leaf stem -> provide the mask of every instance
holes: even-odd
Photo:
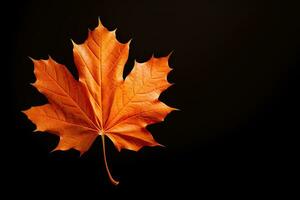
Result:
[[[108,167],[106,156],[105,145],[105,135],[103,134],[101,134],[102,141],[103,153],[104,159],[106,170],[108,174],[108,176],[110,180],[112,183],[112,184],[117,185],[119,184],[119,181],[115,180],[111,175],[110,171]]]

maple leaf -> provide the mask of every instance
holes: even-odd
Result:
[[[36,82],[32,84],[40,92],[46,96],[49,102],[48,104],[32,107],[24,112],[27,116],[36,126],[36,131],[46,131],[58,135],[60,139],[58,146],[53,150],[68,150],[72,148],[80,151],[81,155],[88,150],[96,138],[101,134],[105,165],[109,178],[113,184],[117,185],[119,182],[113,179],[107,165],[105,149],[105,135],[109,138],[118,150],[125,149],[136,151],[145,146],[159,146],[160,144],[155,141],[153,137],[146,128],[147,125],[162,121],[174,109],[159,101],[159,95],[171,85],[167,80],[167,76],[171,69],[168,64],[168,60],[169,56],[158,58],[153,57],[146,62],[142,63],[135,62],[133,69],[127,77],[123,80],[123,69],[128,58],[129,46],[129,42],[125,44],[120,43],[116,38],[115,31],[110,31],[103,26],[99,19],[99,24],[93,31],[89,31],[87,40],[82,44],[75,44],[72,40],[74,59],[79,75],[79,81],[75,80],[72,75],[65,66],[56,62],[50,57],[46,60],[36,60],[32,59],[34,64],[34,73],[36,77]]]

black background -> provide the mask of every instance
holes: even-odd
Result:
[[[3,171],[7,176],[6,186],[13,190],[9,194],[43,198],[51,196],[56,197],[85,195],[86,199],[107,199],[117,195],[140,198],[153,196],[157,197],[181,194],[187,196],[195,195],[199,198],[206,196],[248,195],[266,195],[284,193],[283,186],[289,182],[282,180],[289,176],[291,162],[296,159],[292,155],[296,148],[292,143],[292,136],[298,133],[297,94],[299,90],[296,86],[297,80],[296,70],[300,64],[300,50],[298,5],[279,1],[248,1],[222,0],[182,1],[177,0],[159,1],[130,1],[87,0],[83,1],[29,1],[21,3],[10,2],[8,13],[3,17],[4,43],[9,45],[8,56],[4,58],[8,63],[1,68],[9,71],[2,74],[5,92],[10,97],[4,99],[6,104],[2,110],[9,111],[5,118],[2,134],[10,137],[1,143],[8,146],[2,153],[8,156],[8,171]],[[145,61],[152,55],[163,56],[173,51],[169,64],[174,68],[168,79],[176,84],[162,94],[161,99],[169,105],[182,110],[170,114],[163,123],[152,125],[148,128],[159,143],[165,144],[166,148],[144,148],[138,152],[123,150],[120,154],[109,140],[107,144],[108,160],[112,173],[121,183],[116,187],[110,184],[104,166],[100,142],[99,138],[87,153],[81,157],[75,150],[49,153],[58,143],[57,137],[47,133],[33,133],[35,126],[19,111],[27,109],[31,106],[44,104],[48,101],[28,84],[34,82],[33,65],[27,56],[46,59],[49,55],[60,63],[65,64],[76,78],[77,74],[72,58],[72,49],[71,38],[77,43],[81,43],[87,38],[87,28],[94,29],[99,15],[104,25],[111,30],[117,28],[117,37],[123,43],[132,38],[128,62],[126,66],[125,75],[129,72],[134,60]]]

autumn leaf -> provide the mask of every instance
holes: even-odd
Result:
[[[112,183],[116,185],[120,182],[113,179],[107,165],[105,149],[105,135],[109,138],[118,150],[125,149],[136,151],[145,146],[160,146],[146,128],[147,125],[162,121],[171,111],[175,109],[168,106],[159,100],[159,95],[171,85],[167,80],[167,76],[171,69],[168,64],[168,60],[169,56],[158,58],[153,57],[146,62],[142,63],[135,62],[133,69],[127,77],[123,80],[123,69],[128,58],[129,46],[129,42],[125,44],[120,43],[117,39],[114,31],[109,31],[103,26],[99,19],[99,24],[93,31],[89,31],[87,40],[82,44],[77,44],[73,42],[73,49],[74,59],[79,75],[79,82],[74,78],[64,65],[57,63],[50,57],[46,60],[36,60],[32,59],[34,64],[34,73],[36,77],[36,82],[32,84],[40,92],[46,96],[49,103],[41,106],[32,107],[24,112],[27,116],[36,126],[36,131],[46,131],[58,135],[60,139],[59,144],[54,150],[67,150],[72,148],[78,150],[81,155],[88,150],[96,138],[100,135],[102,139],[104,159],[107,172]]]

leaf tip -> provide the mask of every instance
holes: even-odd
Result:
[[[55,147],[52,151],[51,149],[50,153],[54,153],[53,152],[61,150],[58,145],[57,147]]]
[[[132,41],[132,38],[128,40],[130,41],[127,42],[128,47],[131,43]]]
[[[84,155],[85,151],[81,151],[79,150],[80,155],[78,156],[82,157]]]
[[[122,149],[119,145],[115,145],[116,148],[118,152],[121,152]]]
[[[33,62],[37,61],[35,60],[37,59],[35,59],[30,56],[26,56]]]
[[[176,108],[172,108],[172,111],[183,111],[180,109]]]
[[[155,59],[155,56],[153,52],[150,59]]]
[[[71,38],[70,40],[74,48],[76,45],[76,44]]]
[[[58,150],[59,149],[55,148],[54,149],[49,152],[52,153]]]
[[[111,31],[116,37],[116,35],[117,27],[116,29],[115,27],[115,29]]]
[[[27,111],[29,110],[21,110],[20,112],[26,115],[27,115]]]
[[[158,143],[155,145],[161,147],[166,148],[166,146],[162,144]]]
[[[37,127],[35,130],[32,131],[35,132],[35,133],[39,131]]]
[[[169,59],[174,52],[174,50],[173,50],[165,57],[168,59]]]
[[[36,82],[32,83],[29,83],[31,86],[36,87]]]
[[[103,26],[102,21],[101,23],[100,15],[98,18],[98,25],[96,26],[100,27],[98,26]]]

